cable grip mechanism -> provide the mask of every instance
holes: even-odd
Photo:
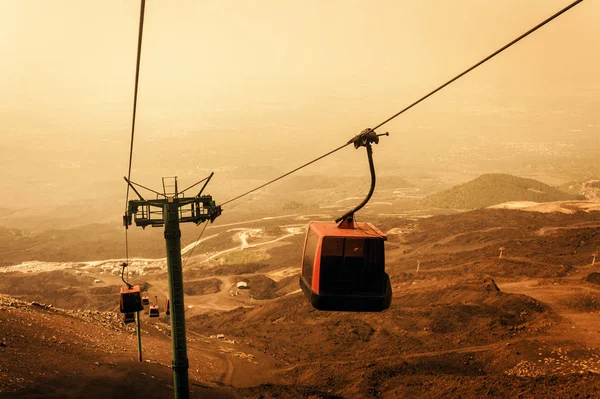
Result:
[[[371,128],[364,129],[360,134],[355,136],[346,143],[348,144],[353,143],[356,150],[361,146],[366,146],[372,144],[370,143],[379,144],[379,136],[389,136],[389,132],[378,134]]]

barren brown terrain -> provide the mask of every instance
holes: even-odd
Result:
[[[406,215],[379,217],[374,209],[370,217],[388,236],[386,260],[394,294],[391,309],[380,313],[319,312],[313,309],[300,292],[297,281],[306,215],[297,215],[212,227],[207,234],[185,266],[188,343],[192,397],[286,398],[455,397],[591,398],[600,395],[600,290],[597,264],[591,265],[594,252],[600,244],[600,211],[588,211],[571,204],[571,212],[535,212],[506,209],[491,209],[422,218]],[[168,319],[163,312],[158,320],[143,316],[144,362],[138,363],[134,330],[122,323],[117,313],[119,277],[111,260],[98,263],[44,263],[4,267],[0,284],[0,386],[0,397],[106,397],[126,395],[132,397],[172,397]],[[147,259],[131,267],[131,280],[148,285],[151,298],[158,295],[162,313],[166,291],[165,261]],[[249,289],[237,289],[238,281],[246,281]]]
[[[0,168],[3,172],[0,200],[0,399],[187,398],[173,372],[189,363],[189,389],[191,398],[313,399],[600,398],[600,51],[600,1],[565,0],[507,1],[190,1],[28,1],[0,1]],[[336,303],[329,293],[349,293],[352,310],[371,303],[388,308],[380,313],[317,311],[299,286],[302,267],[320,287],[315,303]],[[313,242],[309,223],[337,220],[364,231],[368,243],[350,233]],[[139,286],[145,304],[132,323],[130,311],[141,307],[135,286]],[[384,298],[371,295],[384,287]]]

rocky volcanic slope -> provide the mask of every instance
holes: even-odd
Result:
[[[599,333],[600,291],[596,269],[590,265],[593,251],[599,244],[600,212],[576,212],[572,214],[549,214],[497,209],[484,210],[417,220],[385,218],[376,224],[388,233],[387,266],[394,292],[392,308],[380,313],[319,312],[313,309],[302,295],[287,289],[293,276],[276,284],[259,274],[259,266],[246,269],[232,264],[231,274],[248,275],[244,279],[261,291],[254,301],[232,311],[210,313],[187,318],[191,353],[203,375],[218,376],[205,379],[233,386],[224,391],[195,385],[195,389],[207,395],[232,395],[255,398],[482,397],[568,398],[600,396],[600,337]],[[0,310],[0,360],[0,390],[38,397],[76,396],[96,385],[104,397],[118,395],[154,397],[169,396],[170,375],[167,338],[151,337],[159,363],[137,364],[133,336],[111,312],[64,312],[4,298]],[[239,348],[223,363],[231,365],[224,370],[197,357],[205,356],[197,349],[203,338],[223,334]],[[217,281],[189,286],[207,296]],[[186,270],[186,277],[210,277],[205,270]],[[227,265],[220,265],[218,275],[227,275]],[[283,284],[290,295],[280,296]],[[294,245],[278,249],[293,252]],[[130,385],[143,386],[139,392]],[[504,248],[501,259],[498,248]]]
[[[563,277],[574,271],[574,267],[589,264],[592,259],[592,255],[600,245],[600,212],[576,212],[572,214],[528,212],[515,210],[484,209],[455,215],[438,216],[421,220],[409,229],[409,233],[390,237],[403,245],[402,253],[390,251],[388,256],[398,261],[397,268],[401,271],[414,271],[418,262],[422,271],[430,269],[437,270],[446,274],[471,272],[491,274],[495,277],[518,277],[522,276],[535,277]],[[504,248],[502,258],[500,258],[499,248]]]
[[[319,389],[334,397],[567,397],[594,397],[600,394],[600,352],[594,338],[594,320],[600,310],[600,289],[585,279],[595,279],[589,266],[594,248],[600,244],[597,232],[600,225],[599,213],[550,214],[505,210],[486,209],[457,215],[433,217],[416,221],[386,219],[377,224],[389,233],[387,268],[393,284],[394,298],[390,310],[374,314],[320,312],[312,309],[301,294],[290,295],[255,307],[198,316],[188,320],[189,328],[207,335],[223,330],[233,338],[273,356],[282,364],[281,372],[293,381],[292,385],[249,388],[246,392],[267,397],[297,397],[299,387]],[[504,256],[500,259],[498,249],[505,247]],[[516,292],[504,292],[499,285]],[[580,297],[587,306],[578,305]]]
[[[541,397],[548,396],[560,388],[564,392],[598,392],[600,378],[596,374],[570,375],[561,378],[541,376],[531,386],[533,371],[524,369],[529,360],[519,366],[519,361],[529,358],[522,352],[532,352],[540,343],[535,339],[563,322],[552,310],[528,296],[502,293],[493,280],[471,277],[442,283],[422,282],[417,285],[396,284],[393,304],[389,310],[378,314],[356,314],[336,312],[319,312],[311,308],[301,294],[290,296],[252,309],[240,308],[226,313],[193,317],[188,324],[191,329],[207,334],[224,331],[233,338],[263,351],[281,362],[281,372],[294,382],[288,386],[257,387],[246,391],[266,397],[296,397],[298,387],[324,390],[334,397],[414,396],[435,397],[480,397],[492,393],[496,397],[510,397],[519,392]],[[595,367],[600,371],[600,360],[596,357]]]
[[[137,362],[136,342],[132,327],[123,324],[119,315],[111,312],[87,311],[66,311],[50,307],[36,302],[26,303],[0,294],[0,398],[100,398],[121,397],[142,398],[172,398],[172,371],[164,365],[169,363],[168,358],[160,361],[148,360],[142,363]],[[205,387],[192,380],[193,397],[227,398],[235,396],[222,389]],[[158,340],[167,348],[171,345],[167,339]],[[150,346],[157,341],[146,337]]]

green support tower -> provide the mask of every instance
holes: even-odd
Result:
[[[200,195],[214,174],[212,172],[210,176],[179,192],[177,186],[177,177],[163,178],[163,193],[151,190],[157,195],[157,199],[145,200],[135,188],[136,184],[125,178],[126,181],[138,196],[140,200],[130,200],[128,204],[128,210],[124,218],[124,223],[127,228],[134,220],[136,225],[144,228],[149,225],[153,227],[159,227],[164,226],[170,302],[170,313],[174,387],[176,399],[187,399],[189,395],[188,371],[189,365],[187,356],[184,297],[181,254],[181,232],[178,224],[185,222],[192,222],[199,224],[210,219],[211,223],[221,214],[221,207],[216,205],[210,195]],[[205,182],[197,195],[193,197],[186,197],[184,192],[203,182]],[[170,178],[172,184],[167,184]]]

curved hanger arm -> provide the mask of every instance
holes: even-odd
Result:
[[[354,144],[355,148],[362,146],[366,147],[371,177],[371,185],[368,194],[364,200],[354,208],[335,220],[338,223],[345,221],[348,219],[353,218],[354,213],[358,211],[368,203],[374,191],[376,183],[376,177],[372,154],[373,153],[371,143],[377,144],[379,141],[379,136],[388,136],[390,133],[379,134],[375,133],[371,128],[365,130],[351,140]]]

